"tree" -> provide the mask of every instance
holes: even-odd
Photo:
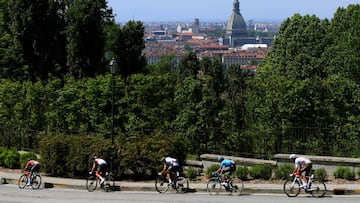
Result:
[[[322,20],[314,16],[296,14],[281,25],[279,35],[274,42],[272,50],[268,53],[266,58],[257,71],[255,78],[251,83],[248,103],[251,108],[248,109],[249,115],[254,124],[260,124],[270,129],[280,132],[284,132],[284,126],[325,125],[329,125],[328,114],[328,99],[326,94],[327,90],[323,81],[326,76],[326,67],[321,58],[322,55],[328,45],[329,40],[326,34],[329,24],[328,19]],[[277,133],[272,139],[278,144],[275,148],[275,153],[281,149],[281,134]],[[322,136],[319,132],[318,136]]]
[[[104,59],[105,41],[104,26],[113,23],[112,11],[108,9],[105,0],[78,0],[76,1],[71,1],[69,9],[66,12],[66,17],[67,25],[66,29],[67,43],[67,53],[68,51],[67,64],[70,69],[70,74],[76,78],[88,77],[92,77],[100,73],[105,72],[104,66],[106,66]]]
[[[129,21],[119,30],[117,36],[115,46],[113,52],[118,63],[120,73],[126,80],[128,76],[137,73],[142,73],[144,68],[147,64],[145,56],[143,52],[145,47],[144,34],[144,27],[142,21]]]

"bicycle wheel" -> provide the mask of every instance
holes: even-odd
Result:
[[[208,182],[207,185],[207,189],[211,196],[212,195],[216,195],[220,193],[222,188],[221,184],[218,178],[214,177],[215,178],[211,178]]]
[[[107,176],[106,178],[105,176],[105,182],[104,187],[103,187],[105,192],[114,191],[115,185],[115,181],[113,177],[111,176]]]
[[[25,188],[27,184],[28,178],[25,174],[23,174],[19,177],[18,184],[19,188],[21,189]]]
[[[155,186],[156,190],[160,193],[163,193],[167,192],[169,188],[168,181],[165,176],[159,176],[155,181]]]
[[[183,177],[179,177],[177,178],[176,187],[176,191],[182,193],[184,193],[188,191],[189,185],[189,180],[187,178]]]
[[[233,179],[229,181],[229,185],[231,193],[235,195],[241,195],[244,189],[244,185],[242,180],[238,178],[233,178]]]
[[[94,192],[92,191],[96,190],[98,182],[96,176],[91,176],[87,178],[86,183],[86,189],[90,192]]]
[[[40,188],[41,182],[42,184],[42,179],[40,175],[37,174],[33,176],[32,183],[32,187],[33,189],[37,189]]]
[[[310,189],[306,190],[314,197],[323,197],[326,193],[326,187],[325,183],[321,180],[317,180],[319,179],[315,180],[312,180],[310,187]]]
[[[294,197],[298,196],[298,195],[300,192],[300,183],[296,181],[295,183],[293,180],[286,180],[284,184],[283,189],[284,193],[289,197]]]

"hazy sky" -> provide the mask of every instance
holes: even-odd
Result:
[[[139,20],[145,22],[174,21],[192,21],[198,17],[200,21],[227,21],[232,13],[233,5],[233,0],[148,0],[108,0],[108,6],[113,8],[113,11],[116,16],[116,22],[126,22],[130,20]],[[338,7],[346,7],[350,4],[359,4],[360,0],[239,0],[240,4],[240,11],[246,21],[251,20],[263,21],[264,20],[274,20],[281,21],[291,16],[296,13],[303,15],[308,14],[314,14],[320,18],[326,18],[331,19],[336,11]]]

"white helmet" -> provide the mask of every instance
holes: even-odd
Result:
[[[296,154],[292,154],[288,157],[291,159],[296,159],[297,157],[297,155]]]

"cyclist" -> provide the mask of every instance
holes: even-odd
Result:
[[[289,157],[291,161],[295,163],[294,169],[292,173],[293,175],[294,173],[300,175],[300,177],[302,181],[302,187],[306,187],[307,183],[309,179],[310,174],[312,167],[312,161],[309,159],[305,157],[299,157],[295,154],[291,154]],[[305,173],[305,177],[304,179],[302,175],[304,171]]]
[[[168,180],[169,184],[172,184],[171,175],[171,173],[176,174],[177,177],[179,174],[180,165],[179,164],[177,159],[175,158],[169,157],[165,157],[167,158],[162,158],[163,169],[162,170],[160,173],[161,175],[165,173]]]
[[[28,186],[32,184],[32,178],[34,173],[38,173],[40,169],[40,163],[32,158],[29,158],[26,164],[24,169],[28,178],[27,186],[28,184]]]
[[[218,159],[219,163],[220,161],[220,166],[218,170],[214,173],[221,173],[222,178],[223,182],[220,184],[224,185],[227,185],[227,177],[229,177],[233,175],[233,174],[236,170],[236,165],[234,161],[230,159],[225,159],[221,156],[219,156]]]
[[[99,178],[100,182],[100,185],[103,185],[105,180],[102,176],[104,174],[106,174],[107,170],[107,162],[103,159],[102,159],[95,155],[93,158],[93,163],[91,171],[90,170],[89,175],[90,173],[91,175],[96,168],[96,172],[95,175]]]

